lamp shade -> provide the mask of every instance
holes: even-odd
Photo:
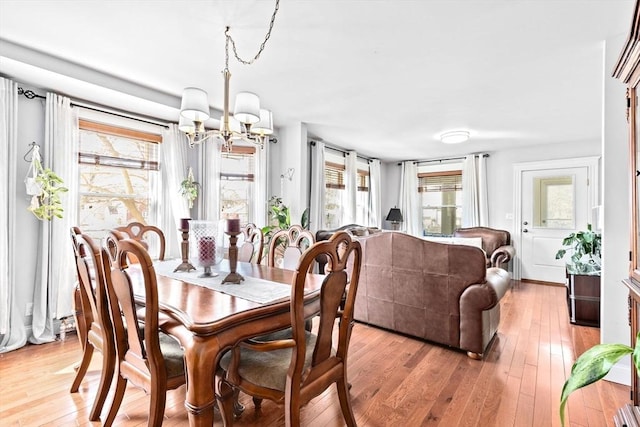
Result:
[[[196,130],[192,120],[187,118],[181,114],[179,119],[178,128],[181,131],[188,134],[194,133],[195,131]]]
[[[190,120],[203,122],[210,118],[207,92],[201,89],[192,87],[188,87],[183,90],[183,93],[181,105],[181,115]]]
[[[399,208],[393,207],[395,208],[391,208],[386,218],[387,221],[394,222],[403,222],[403,217],[401,212]]]
[[[259,98],[256,94],[249,92],[241,92],[236,95],[235,106],[233,115],[235,119],[242,123],[253,124],[260,121],[260,103]]]
[[[273,134],[273,125],[272,112],[268,110],[264,109],[260,109],[260,121],[251,127],[251,133],[263,135],[269,135]]]

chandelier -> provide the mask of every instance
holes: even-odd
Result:
[[[251,92],[239,92],[236,96],[233,115],[230,114],[229,103],[229,85],[231,74],[229,70],[229,50],[230,44],[237,61],[246,65],[250,65],[258,59],[265,47],[271,33],[279,6],[279,0],[276,0],[275,8],[271,18],[269,29],[256,55],[250,60],[245,60],[238,56],[235,42],[229,32],[230,26],[225,27],[225,67],[222,72],[224,81],[223,113],[220,119],[219,129],[206,130],[203,123],[210,118],[210,112],[207,92],[201,89],[193,87],[184,88],[182,98],[179,125],[179,129],[187,135],[190,148],[212,138],[220,140],[227,151],[231,151],[232,143],[239,140],[254,143],[262,148],[273,132],[273,120],[271,111],[260,108],[260,101],[258,96]]]

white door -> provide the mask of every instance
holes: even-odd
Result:
[[[522,171],[521,190],[521,201],[522,205],[521,216],[520,237],[521,279],[561,283],[565,283],[565,260],[555,260],[555,253],[562,248],[562,240],[571,233],[581,230],[585,230],[591,216],[591,208],[589,198],[589,168],[584,166],[565,168]]]

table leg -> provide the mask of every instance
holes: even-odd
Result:
[[[214,419],[214,408],[216,404],[216,400],[214,386],[214,378],[216,365],[216,361],[219,350],[217,343],[209,342],[205,344],[203,341],[194,343],[185,350],[186,367],[187,377],[187,385],[185,406],[188,412],[189,426],[194,427],[212,427]],[[198,337],[194,340],[198,341]]]

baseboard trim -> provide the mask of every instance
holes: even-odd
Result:
[[[565,283],[551,282],[543,281],[528,279],[520,279],[521,282],[543,285],[548,286],[553,286],[562,287],[566,286]]]
[[[604,377],[605,380],[613,382],[627,386],[631,386],[631,367],[629,359],[625,358],[612,367],[608,375]]]

